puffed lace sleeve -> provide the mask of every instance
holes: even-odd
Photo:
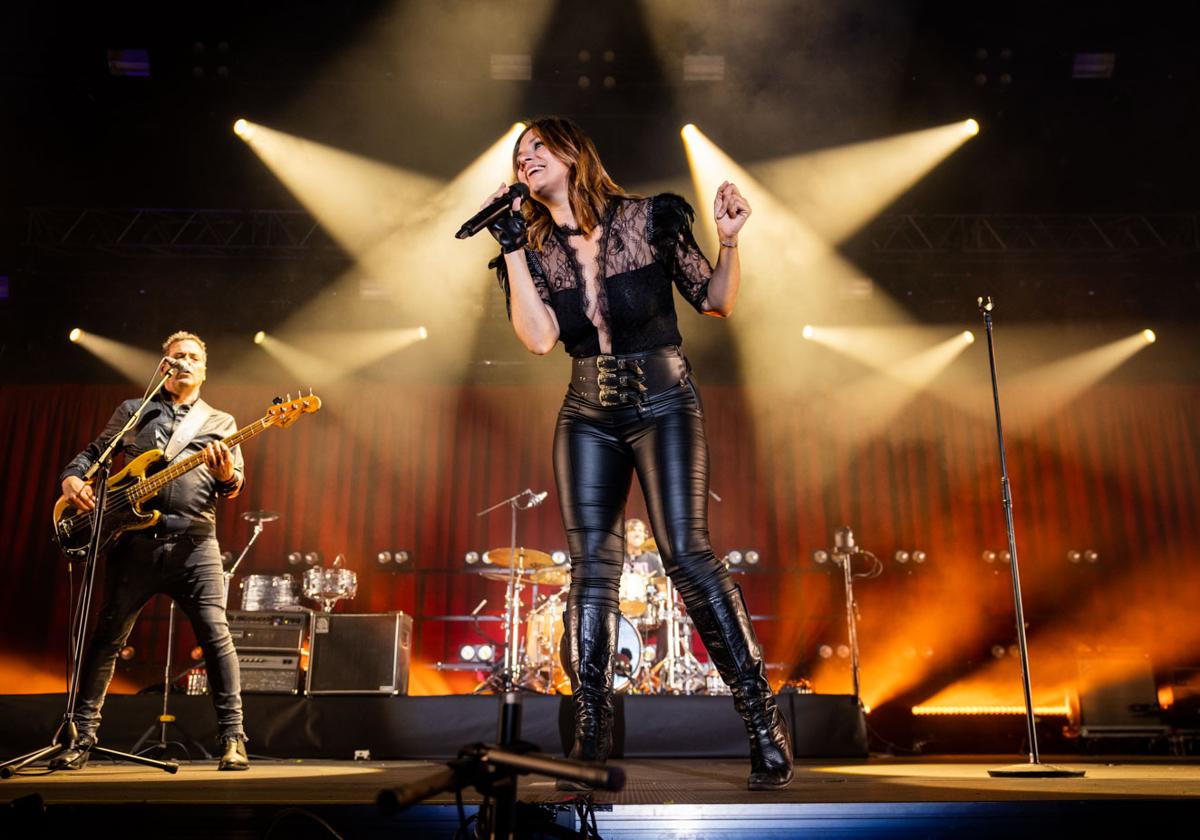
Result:
[[[698,246],[692,232],[694,212],[686,200],[676,194],[664,193],[651,199],[651,211],[648,222],[647,238],[654,250],[655,258],[665,267],[682,296],[698,311],[703,312],[713,268]]]
[[[540,260],[536,254],[527,247],[523,251],[532,279],[540,297],[545,304],[551,305],[550,287]],[[502,253],[489,262],[488,267],[495,270],[499,285],[505,296],[506,311],[511,321],[511,295],[507,267]]]

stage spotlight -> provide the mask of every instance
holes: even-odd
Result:
[[[479,551],[469,551],[464,555],[464,560],[467,565],[475,565],[479,563],[481,558]]]
[[[962,332],[962,339],[965,343],[969,345],[975,343],[975,338],[974,334],[969,330],[967,330]]]
[[[894,554],[894,561],[899,564],[905,564],[910,560],[910,555],[908,551],[898,550]]]
[[[1073,564],[1077,564],[1081,562],[1082,558],[1082,553],[1078,550],[1072,550],[1067,551],[1067,561]]]
[[[80,328],[76,327],[71,330],[68,337],[70,342],[75,343],[79,343],[82,337],[83,332]]]
[[[459,652],[460,658],[466,661],[475,661],[477,656],[477,649],[472,645],[466,644],[461,647]]]
[[[203,649],[198,645],[192,648],[189,653],[190,658],[194,661],[199,661],[203,659]]]
[[[289,565],[294,566],[300,566],[304,561],[304,555],[297,551],[293,551],[288,554],[286,558]]]
[[[233,125],[233,130],[236,135],[243,139],[248,139],[252,133],[252,128],[249,122],[243,118],[238,118]]]
[[[567,564],[569,557],[567,552],[560,549],[551,553],[552,560],[555,565],[563,565]]]
[[[970,118],[963,122],[963,126],[964,132],[969,136],[974,136],[978,134],[980,129],[979,123],[974,118]]]
[[[830,659],[833,655],[833,648],[829,645],[821,645],[818,649],[819,656],[823,659]]]
[[[992,646],[990,650],[991,654],[994,659],[1003,659],[1006,654],[1006,648],[1002,645],[997,644]]]
[[[476,650],[476,655],[479,661],[489,662],[493,659],[495,651],[494,647],[489,644],[480,644]]]
[[[262,345],[266,338],[266,332],[260,330],[255,333],[253,337],[253,341],[255,345]]]
[[[850,654],[850,648],[846,645],[838,645],[836,651],[837,656],[843,659],[848,658]]]
[[[927,646],[921,649],[921,656],[926,659],[931,659],[934,655],[934,650],[931,646]]]
[[[826,564],[829,559],[829,555],[827,551],[823,549],[814,550],[812,557],[815,564],[821,565]]]
[[[1155,332],[1151,329],[1147,328],[1142,331],[1142,336],[1147,344],[1153,344],[1156,340],[1156,336]]]
[[[1098,553],[1095,550],[1089,549],[1084,552],[1083,557],[1086,562],[1092,564],[1097,563],[1099,559]]]
[[[1003,550],[997,554],[997,559],[1006,564],[1011,564],[1012,558],[1011,553],[1007,550]]]
[[[377,554],[377,561],[380,566],[385,566],[391,563],[393,559],[392,553],[388,551],[382,551]]]
[[[304,563],[310,566],[319,566],[321,563],[321,558],[318,552],[313,551],[306,553],[303,557]]]
[[[136,648],[130,645],[125,645],[118,651],[119,658],[124,661],[129,661],[136,655]]]
[[[743,553],[737,550],[732,550],[726,556],[727,565],[740,565],[743,560]]]
[[[688,123],[681,128],[681,135],[684,140],[690,140],[696,135],[697,130],[694,124]]]
[[[760,560],[760,555],[758,551],[752,549],[746,551],[744,556],[745,562],[749,565],[757,565]]]
[[[992,564],[996,562],[997,558],[996,552],[992,550],[984,550],[982,553],[982,558],[985,563]]]
[[[815,330],[813,326],[809,324],[805,324],[802,330],[802,337],[806,340],[812,340],[815,334]]]
[[[418,337],[422,340],[428,339],[428,331],[425,326],[420,326],[417,331]]]

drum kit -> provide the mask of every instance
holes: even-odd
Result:
[[[357,573],[346,567],[344,555],[337,555],[332,568],[314,567],[307,568],[299,580],[292,573],[276,574],[253,574],[244,576],[240,584],[242,595],[241,610],[246,611],[287,611],[305,609],[301,602],[301,596],[318,604],[322,612],[330,613],[339,600],[351,600],[357,596]],[[255,529],[249,543],[226,574],[231,577],[255,540],[262,531],[264,523],[278,519],[278,513],[263,511],[251,511],[243,514],[243,518],[251,522]]]
[[[692,650],[693,626],[668,576],[629,570],[623,573],[620,584],[620,612],[616,660],[614,664],[614,689],[621,694],[697,694],[722,692],[725,688],[708,664],[698,661]],[[483,554],[484,563],[493,567],[480,573],[484,578],[511,583],[503,618],[509,649],[505,651],[504,668],[509,669],[514,686],[544,693],[570,693],[570,684],[561,659],[564,608],[570,585],[570,568],[547,553],[527,548],[497,548]],[[476,688],[477,693],[497,686],[495,673]],[[523,589],[533,588],[531,602],[523,619]],[[539,590],[554,587],[548,594]]]

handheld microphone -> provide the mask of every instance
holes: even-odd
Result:
[[[454,236],[459,239],[466,239],[478,233],[499,217],[510,210],[513,200],[519,197],[523,200],[527,200],[529,196],[529,188],[524,184],[519,182],[510,186],[504,194],[483,208],[465,222]]]

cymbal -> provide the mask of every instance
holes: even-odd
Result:
[[[484,554],[484,561],[491,565],[506,568],[514,565],[518,565],[525,569],[550,567],[554,565],[551,555],[537,550],[522,548],[516,550],[516,561],[514,564],[513,551],[508,547],[491,549]]]
[[[537,568],[530,576],[534,583],[541,585],[556,586],[565,586],[570,580],[570,568],[562,565],[549,568]]]
[[[280,514],[273,511],[247,511],[242,514],[242,518],[251,522],[269,522],[279,519]]]

